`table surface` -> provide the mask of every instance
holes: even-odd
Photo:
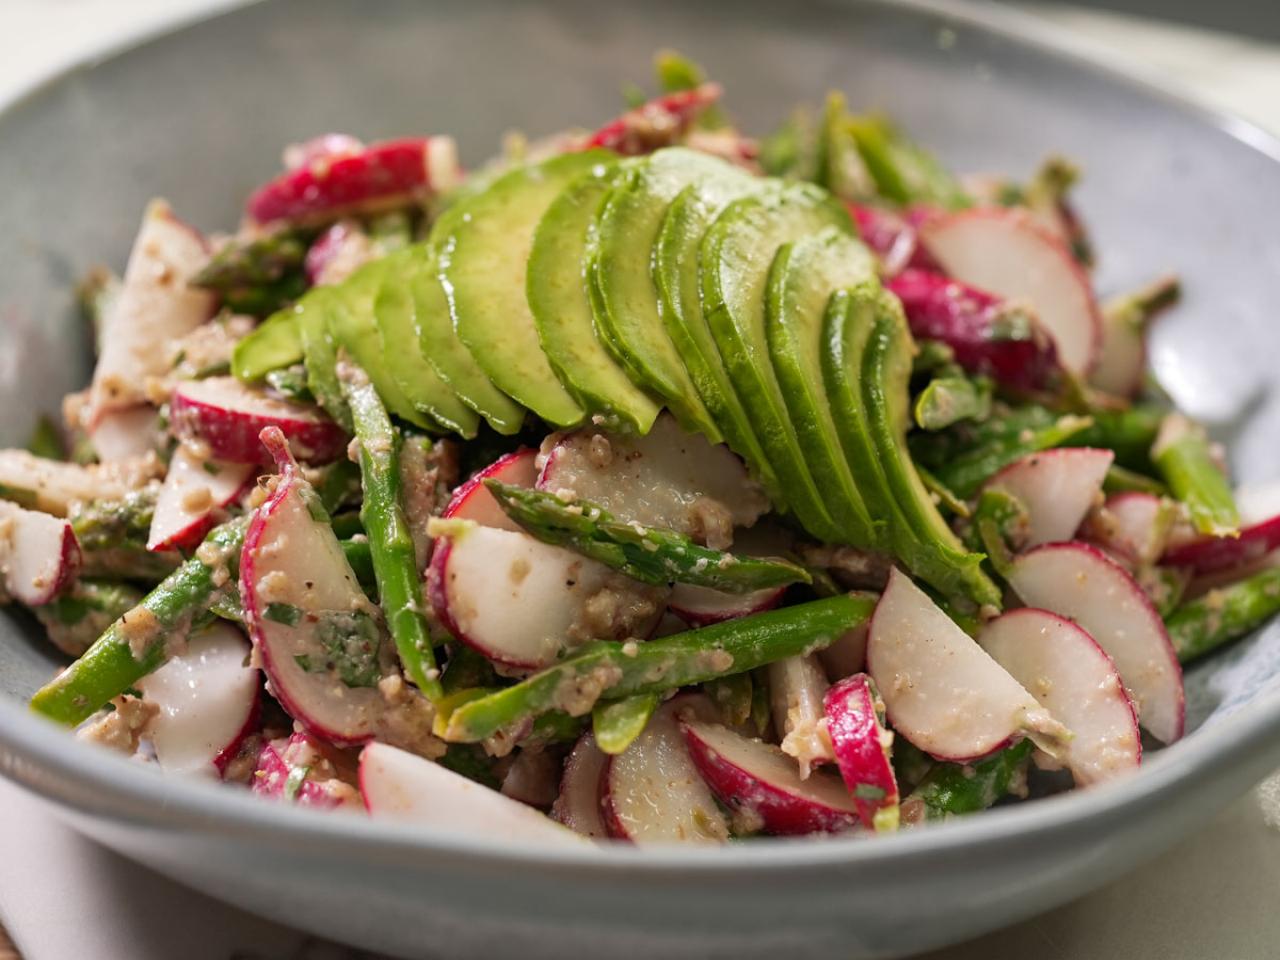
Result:
[[[962,946],[935,952],[918,960],[1091,960],[1125,956],[1134,960],[1259,960],[1277,955],[1280,921],[1273,892],[1280,887],[1280,773],[1243,797],[1171,852],[1104,889],[1040,917]],[[54,818],[42,803],[0,780],[0,916],[28,960],[63,960],[75,956],[106,960],[225,960],[245,946],[261,957],[374,958],[336,946],[322,944],[179,887],[79,837]],[[1144,73],[1280,134],[1280,47],[1200,30],[1064,6],[1025,3],[1023,8],[1048,18]],[[97,46],[101,34],[125,24],[157,24],[191,11],[226,4],[227,0],[6,0],[0,7],[0,100],[56,64],[72,62]],[[0,960],[17,960],[17,954],[0,928]]]

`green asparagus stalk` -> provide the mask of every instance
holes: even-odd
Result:
[[[37,420],[26,447],[29,452],[39,457],[54,460],[66,460],[67,451],[61,431],[55,422],[46,415],[42,415]]]
[[[135,607],[143,598],[142,592],[127,584],[109,581],[80,578],[71,589],[48,604],[31,609],[34,614],[44,627],[51,642],[63,652],[71,656],[81,656],[102,632],[127,611]]]
[[[929,431],[938,431],[963,420],[985,420],[991,413],[992,381],[986,377],[972,378],[945,371],[929,382],[917,396],[913,411],[916,424],[922,429]]]
[[[208,610],[225,583],[234,583],[248,520],[245,515],[215,528],[207,537],[202,548],[107,629],[84,654],[31,697],[31,709],[61,724],[78,724],[166,661],[169,639],[187,632],[194,617]]]
[[[1176,304],[1181,296],[1180,280],[1176,275],[1166,275],[1134,291],[1120,295],[1103,305],[1104,320],[1107,325],[1126,326],[1138,332],[1142,331],[1152,319],[1164,310]]]
[[[1195,659],[1255,630],[1280,610],[1280,568],[1268,568],[1234,584],[1213,590],[1178,607],[1166,620],[1168,632],[1181,661],[1185,663]]]
[[[362,369],[344,360],[338,367],[344,397],[352,414],[359,451],[364,496],[360,516],[366,531],[382,610],[406,674],[432,702],[443,697],[429,626],[425,616],[421,580],[418,575],[414,546],[404,511],[398,462],[399,440],[379,396]]]
[[[607,511],[587,501],[567,502],[548,492],[505,484],[491,479],[484,482],[503,510],[532,536],[547,543],[566,547],[648,584],[680,582],[732,593],[745,593],[764,588],[810,582],[810,576],[804,568],[785,560],[748,557],[705,548],[680,533],[616,520]],[[449,521],[435,521],[433,530]]]
[[[971,512],[968,503],[948,487],[930,471],[917,465],[916,470],[925,488],[938,507],[940,511],[963,518],[969,517]]]
[[[492,665],[484,656],[468,646],[458,644],[451,648],[441,679],[446,698],[462,690],[497,686],[497,676]]]
[[[152,521],[156,499],[156,489],[145,488],[128,494],[118,500],[98,500],[77,504],[68,519],[83,550],[106,550],[126,544],[145,545]]]
[[[287,229],[246,241],[232,242],[219,251],[192,281],[193,285],[219,293],[225,306],[236,312],[263,318],[302,295],[307,286],[303,266],[311,234],[292,229]]]
[[[948,819],[952,817],[987,809],[1009,792],[1017,777],[1023,773],[1033,748],[1031,740],[1023,740],[975,764],[935,763],[901,806],[902,822],[911,824]]]
[[[867,619],[875,606],[874,594],[849,594],[746,617],[643,643],[596,642],[582,647],[579,653],[512,686],[464,704],[454,711],[443,726],[446,740],[465,742],[480,741],[500,731],[516,729],[531,719],[558,710],[577,716],[585,715],[601,699],[615,700],[646,693],[659,693],[749,670],[787,656],[806,654],[825,647]]]
[[[1158,496],[1166,496],[1169,491],[1163,483],[1156,479],[1135,471],[1114,464],[1109,468],[1104,481],[1103,488],[1105,493],[1135,492],[1148,493]]]
[[[1214,458],[1204,429],[1180,414],[1170,414],[1164,421],[1152,449],[1152,459],[1175,497],[1187,505],[1193,525],[1200,533],[1212,536],[1238,536],[1240,520],[1229,484]]]
[[[266,384],[286,399],[296,402],[305,403],[311,403],[313,398],[308,385],[305,366],[301,364],[295,364],[268,372],[265,377]],[[220,372],[227,372],[228,368],[224,367]]]
[[[971,549],[986,551],[989,546],[988,540],[994,539],[1003,545],[1002,553],[1021,550],[1026,544],[1030,527],[1030,518],[1024,503],[1004,490],[992,489],[982,491],[965,533],[965,542]]]
[[[654,59],[654,69],[658,85],[663,93],[671,93],[694,89],[706,82],[706,74],[701,65],[670,49],[658,51]],[[718,104],[712,104],[704,109],[694,123],[697,128],[711,130],[729,126],[729,121]]]
[[[862,160],[875,183],[878,193],[891,202],[902,205],[918,203],[931,204],[953,209],[965,208],[972,202],[956,179],[927,151],[907,138],[883,116],[850,117],[847,124]]]
[[[740,673],[715,679],[704,684],[703,689],[715,705],[725,723],[731,725],[742,725],[747,723],[751,717],[756,684],[751,673]]]
[[[658,693],[644,693],[618,700],[599,703],[592,710],[593,732],[597,746],[606,754],[614,755],[622,753],[642,732],[660,701]]]

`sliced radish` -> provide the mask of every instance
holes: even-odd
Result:
[[[1035,315],[1022,306],[938,273],[916,269],[905,269],[886,283],[886,288],[900,299],[912,333],[918,338],[940,341],[952,348],[957,363],[971,372],[993,376],[998,382],[1017,390],[1029,391],[1053,388],[1061,373],[1055,346]]]
[[[288,440],[295,457],[306,462],[322,463],[331,461],[344,454],[349,439],[342,428],[315,406],[281,400],[228,376],[179,382],[173,390],[170,406],[172,428],[178,436],[204,442],[213,458],[240,463],[256,463],[264,460],[266,452],[260,439],[261,430],[271,426],[279,428]]]
[[[824,705],[828,730],[841,776],[865,826],[875,829],[896,829],[899,791],[891,761],[893,735],[884,726],[884,706],[870,677],[863,672],[842,680],[827,692]]]
[[[162,667],[136,684],[146,700],[159,706],[159,712],[148,727],[158,763],[165,771],[216,777],[256,725],[259,702],[259,671],[250,664],[250,645],[239,629],[220,621],[189,640],[185,648],[171,656]]]
[[[1163,563],[1188,568],[1200,575],[1236,569],[1248,569],[1280,546],[1280,487],[1241,488],[1236,495],[1243,526],[1236,537],[1193,537],[1169,545],[1162,558]]]
[[[1113,660],[1136,705],[1142,726],[1160,741],[1168,744],[1183,736],[1185,705],[1181,668],[1161,618],[1142,589],[1122,567],[1095,548],[1081,543],[1047,544],[1016,557],[1006,580],[1024,603],[1075,620]]]
[[[769,664],[767,669],[773,724],[783,752],[796,760],[801,778],[808,777],[813,765],[830,762],[835,759],[830,738],[826,729],[824,698],[830,684],[815,655],[787,657]]]
[[[336,743],[359,744],[373,736],[386,704],[376,685],[384,672],[383,656],[390,643],[322,511],[312,510],[316,495],[292,463],[283,433],[269,428],[263,438],[280,466],[275,493],[255,513],[247,531],[240,565],[240,586],[246,623],[273,692],[287,712],[315,734]]]
[[[1129,491],[1112,495],[1086,519],[1083,529],[1086,538],[1123,559],[1126,563],[1138,566],[1148,565],[1158,561],[1164,551],[1177,516],[1177,508],[1172,502],[1148,493]]]
[[[593,599],[610,590],[624,595],[633,583],[598,563],[564,548],[545,544],[525,534],[446,519],[432,524],[431,531],[438,534],[427,575],[427,595],[438,618],[450,633],[490,659],[510,666],[533,669],[549,666],[570,646],[592,639],[618,639],[647,635],[662,609],[656,604],[644,605],[641,585],[635,584],[637,605],[622,603],[612,606],[622,614],[600,630],[601,618],[593,615]]]
[[[357,222],[343,219],[329,226],[308,248],[304,261],[304,270],[308,280],[314,286],[325,286],[340,283],[365,264],[376,258],[378,252],[371,238]]]
[[[188,282],[207,261],[207,246],[200,234],[176,218],[167,204],[155,199],[148,206],[126,269],[118,297],[104,322],[101,350],[93,376],[85,422],[91,427],[108,411],[127,409],[146,402],[146,381],[164,374],[168,368],[167,345],[192,331],[212,316],[216,303],[216,296]]]
[[[678,91],[658,97],[629,111],[602,127],[586,141],[584,148],[603,147],[625,155],[641,155],[681,141],[697,117],[720,98],[722,90],[718,84],[704,83],[690,90]]]
[[[608,833],[601,809],[603,779],[609,758],[596,744],[593,735],[588,732],[579,739],[566,761],[557,796],[550,813],[555,820],[579,834],[594,839],[607,839]]]
[[[817,655],[830,681],[835,682],[865,670],[866,652],[869,625],[865,623],[847,632]]]
[[[136,459],[158,449],[160,440],[159,411],[149,405],[143,405],[131,409],[111,411],[101,415],[89,431],[90,443],[99,461],[103,463],[114,463]]]
[[[1007,299],[1028,302],[1056,344],[1059,360],[1070,371],[1085,376],[1096,363],[1102,337],[1102,321],[1087,276],[1064,243],[1018,210],[981,207],[933,218],[921,227],[921,242],[949,276]]]
[[[882,276],[892,277],[908,268],[931,271],[937,271],[937,266],[920,244],[916,227],[907,219],[887,209],[850,203],[848,207],[855,220],[861,238],[879,258]]]
[[[964,761],[982,757],[1026,734],[1052,754],[1056,754],[1068,732],[904,574],[895,568],[872,616],[867,652],[868,669],[885,703],[891,726],[918,748],[941,760]]]
[[[456,489],[441,516],[447,518],[472,521],[482,526],[521,532],[522,528],[507,516],[491,493],[484,485],[484,480],[493,479],[505,484],[527,487],[533,487],[537,479],[536,450],[522,448],[505,455],[480,471]]]
[[[203,459],[194,455],[186,445],[179,445],[172,456],[167,474],[157,497],[147,544],[147,550],[156,551],[193,548],[217,522],[220,512],[241,498],[252,485],[257,473],[256,465]]]
[[[253,193],[245,207],[250,217],[260,223],[282,220],[302,223],[320,221],[353,212],[367,213],[400,206],[456,186],[460,176],[455,144],[451,137],[436,136],[424,138],[406,138],[373,144],[356,152],[322,154],[268,182]]]
[[[1147,334],[1151,321],[1178,301],[1180,294],[1180,285],[1176,276],[1169,275],[1158,279],[1142,288],[1107,302],[1102,309],[1102,344],[1099,361],[1090,377],[1090,383],[1104,391],[1123,397],[1133,397],[1142,390],[1147,368]]]
[[[1063,758],[1078,785],[1101,782],[1141,763],[1141,744],[1137,713],[1111,658],[1086,631],[1071,621],[1039,608],[1023,608],[1006,613],[984,625],[978,643],[1074,734],[1065,749]]]
[[[326,158],[333,158],[358,154],[365,149],[365,144],[356,137],[341,133],[326,133],[286,147],[282,158],[286,169],[293,170]]]
[[[326,810],[342,808],[358,808],[362,805],[359,793],[347,781],[333,777],[319,777],[316,768],[328,770],[319,744],[303,733],[295,733],[289,737],[264,743],[252,779],[252,790],[256,794],[304,807]]]
[[[74,503],[96,500],[116,500],[142,488],[162,473],[162,465],[153,455],[121,463],[86,465],[40,458],[24,450],[0,450],[0,495],[25,506],[58,516],[66,516]]]
[[[359,767],[360,792],[370,815],[438,828],[451,833],[472,834],[493,840],[576,845],[586,843],[584,839],[532,808],[481,785],[428,760],[380,742],[367,744],[360,754]]]
[[[729,838],[729,824],[691,758],[680,723],[698,719],[713,722],[718,719],[709,700],[699,694],[676,697],[659,707],[641,734],[625,751],[609,759],[604,780],[603,815],[610,836],[638,843],[719,843]]]
[[[3,593],[28,606],[38,606],[49,603],[74,582],[81,565],[81,551],[71,524],[65,520],[43,513],[25,509],[6,501],[0,501],[0,572],[3,576]]]
[[[760,486],[750,478],[741,460],[724,445],[710,445],[702,435],[685,433],[670,415],[662,415],[645,437],[628,437],[587,428],[558,436],[543,460],[536,487],[571,499],[578,498],[593,502],[622,520],[678,531],[716,548],[728,547],[734,527],[750,527],[770,506]]]
[[[1085,448],[1058,448],[1026,455],[998,472],[989,482],[989,486],[1009,493],[1026,507],[1030,521],[1026,546],[1032,547],[1045,543],[1071,539],[1088,513],[1101,498],[1103,480],[1114,459],[1112,450]]]
[[[688,752],[697,771],[720,802],[749,822],[757,822],[765,833],[777,835],[797,835],[846,832],[858,828],[858,814],[847,790],[838,778],[828,773],[817,772],[804,779],[800,777],[793,759],[771,744],[742,736],[719,724],[692,721],[682,725]]]
[[[734,594],[686,584],[674,584],[668,603],[669,609],[691,626],[703,626],[773,609],[782,601],[786,589],[781,587],[767,588],[744,594]],[[733,553],[755,557],[783,557],[789,552],[792,539],[783,528],[775,524],[763,522],[733,534]]]
[[[562,757],[557,751],[525,748],[517,752],[512,759],[502,779],[500,791],[504,796],[536,808],[550,808],[558,796]]]

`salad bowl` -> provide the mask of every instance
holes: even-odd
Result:
[[[1075,53],[1042,27],[1009,13],[939,2],[817,2],[795,9],[758,0],[690,5],[670,0],[611,6],[570,2],[273,0],[138,40],[48,81],[0,111],[0,214],[0,442],[19,444],[36,416],[87,379],[90,361],[72,299],[73,280],[105,255],[123,261],[137,210],[159,193],[204,227],[232,228],[227,212],[274,168],[276,147],[333,128],[375,140],[407,130],[449,131],[480,160],[508,129],[546,134],[570,118],[614,114],[623,84],[644,72],[653,49],[674,45],[702,61],[731,93],[733,109],[749,128],[766,129],[816,90],[834,87],[892,115],[960,170],[1027,170],[1048,151],[1070,152],[1089,173],[1078,198],[1104,254],[1096,279],[1101,291],[1124,289],[1164,268],[1183,273],[1186,299],[1156,330],[1151,357],[1160,381],[1178,403],[1229,442],[1234,477],[1248,484],[1280,476],[1280,414],[1271,365],[1280,337],[1266,313],[1279,294],[1280,145],[1243,123],[1211,114]],[[872,840],[770,841],[711,849],[549,849],[478,835],[300,812],[172,777],[96,752],[28,713],[24,702],[60,665],[20,613],[4,611],[0,632],[0,772],[44,797],[88,836],[175,879],[283,923],[403,957],[550,957],[575,952],[682,957],[896,957],[963,939],[1061,903],[1111,880],[1185,836],[1280,762],[1280,629],[1272,626],[1187,670],[1187,738],[1116,782],[959,822]]]

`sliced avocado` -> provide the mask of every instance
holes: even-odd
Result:
[[[306,299],[305,295],[302,300],[271,315],[235,345],[232,356],[231,368],[234,375],[242,381],[259,381],[270,371],[289,366],[303,359],[303,351],[298,329],[297,313]]]
[[[597,333],[584,271],[585,253],[597,212],[620,172],[617,162],[603,162],[579,176],[551,203],[536,230],[527,273],[527,296],[544,353],[562,382],[589,414],[603,416],[605,426],[647,434],[661,408],[631,380],[604,345]]]
[[[495,385],[550,423],[562,427],[579,422],[585,414],[560,382],[542,350],[526,295],[527,264],[535,230],[544,212],[561,190],[579,175],[614,155],[603,150],[560,155],[536,165],[521,167],[504,174],[483,191],[465,199],[450,209],[448,227],[432,237],[439,256],[439,270],[457,335]]]
[[[731,449],[738,453],[754,469],[776,507],[786,509],[787,498],[756,437],[748,415],[738,399],[705,318],[701,298],[699,247],[705,232],[729,203],[777,184],[730,168],[721,174],[704,177],[684,189],[672,203],[664,217],[653,253],[653,270],[663,322],[701,398]]]
[[[831,227],[781,246],[769,272],[766,309],[766,337],[775,375],[810,472],[827,499],[828,510],[847,538],[858,546],[874,549],[883,542],[882,532],[889,522],[886,516],[871,511],[871,499],[861,496],[862,485],[876,485],[875,476],[855,475],[841,445],[823,383],[821,360],[823,316],[833,291],[873,280],[876,276],[875,262],[866,247],[840,227]]]
[[[338,295],[335,287],[316,287],[301,299],[297,313],[308,387],[317,402],[329,415],[349,432],[354,432],[350,411],[343,397],[336,372],[337,348],[329,328],[329,313],[333,308],[331,301]]]
[[[421,248],[403,248],[385,258],[384,276],[374,300],[374,317],[379,332],[383,363],[388,374],[413,405],[443,427],[469,439],[475,436],[479,418],[438,375],[419,350],[415,321],[415,299],[408,280],[422,256]]]
[[[737,200],[725,208],[704,236],[700,249],[703,307],[711,331],[739,399],[748,416],[767,459],[786,492],[788,502],[807,532],[821,540],[838,543],[851,541],[834,520],[825,503],[825,497],[808,468],[770,360],[765,324],[767,278],[775,253],[785,243],[834,225],[852,231],[847,211],[826,192],[810,184],[792,184],[783,189]]]
[[[593,240],[588,246],[587,273],[595,293],[596,322],[617,358],[635,380],[662,397],[685,429],[702,433],[714,443],[722,439],[719,427],[703,403],[678,350],[662,322],[652,267],[652,256],[665,213],[680,191],[700,178],[722,174],[729,166],[725,161],[685,148],[666,148],[636,163],[621,182],[611,189],[599,213]]]
[[[343,283],[334,288],[337,295],[328,301],[330,308],[328,315],[329,329],[335,343],[346,350],[355,362],[364,369],[389,412],[425,430],[441,433],[441,429],[429,416],[418,410],[387,371],[383,357],[381,340],[374,316],[374,301],[388,270],[386,258],[365,264]]]

